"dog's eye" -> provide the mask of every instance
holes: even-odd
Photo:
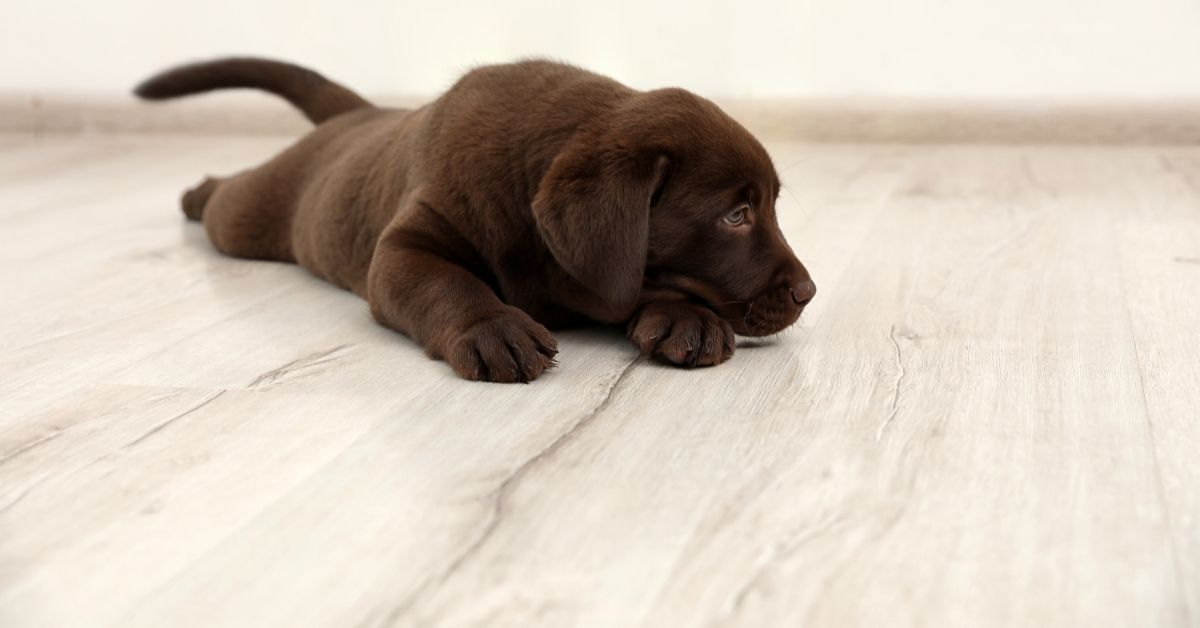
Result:
[[[728,224],[735,226],[743,224],[746,218],[746,212],[748,208],[746,205],[742,205],[724,216],[723,220]]]

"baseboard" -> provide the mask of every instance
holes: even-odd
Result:
[[[719,104],[761,138],[778,141],[916,143],[1046,143],[1185,144],[1200,143],[1200,102],[965,102],[863,98],[783,101],[724,101]],[[249,91],[209,95],[165,103],[145,103],[129,98],[62,95],[0,94],[0,132],[41,134],[78,133],[269,134],[302,134],[310,125],[298,113],[271,97]],[[396,106],[416,106],[427,99],[384,97],[375,102]]]

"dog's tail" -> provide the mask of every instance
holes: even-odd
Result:
[[[341,113],[373,105],[359,95],[313,71],[290,63],[254,58],[229,58],[185,65],[166,70],[144,81],[135,88],[134,93],[139,97],[150,100],[161,100],[227,88],[255,88],[267,91],[282,97],[303,112],[308,119],[318,124]]]

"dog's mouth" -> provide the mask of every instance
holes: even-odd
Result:
[[[797,322],[804,308],[792,302],[787,289],[769,290],[749,300],[726,300],[712,287],[696,279],[680,275],[656,275],[653,281],[647,281],[643,291],[643,302],[661,299],[684,299],[704,304],[731,325],[737,335],[759,337],[777,334]]]
[[[737,312],[729,312],[714,308],[720,316],[730,323],[735,333],[739,335],[756,337],[773,335],[782,331],[797,322],[800,317],[803,308],[794,306],[788,307],[782,307],[763,304],[767,299],[758,298],[740,307],[742,311],[739,316]]]

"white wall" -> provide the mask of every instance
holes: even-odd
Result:
[[[1165,98],[1200,96],[1200,0],[748,0],[736,3],[635,0],[464,2],[457,0],[388,1],[228,0],[176,3],[165,0],[0,0],[0,91],[120,93],[150,71],[179,61],[233,53],[269,55],[304,62],[369,94],[426,94],[438,92],[469,66],[537,54],[569,59],[643,88],[673,84],[718,97],[906,96],[968,98],[1086,97]]]

